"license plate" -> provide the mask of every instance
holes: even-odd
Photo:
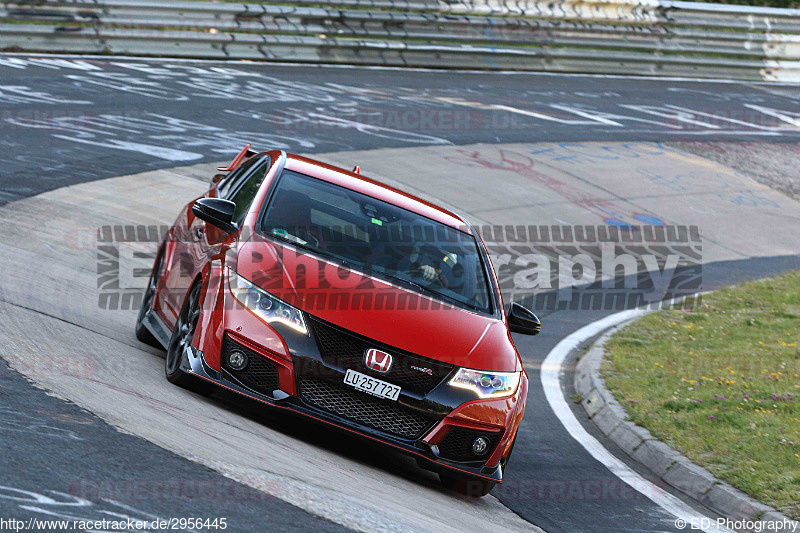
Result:
[[[344,383],[366,393],[380,397],[396,401],[402,388],[400,387],[372,377],[350,369],[348,369],[344,378]]]

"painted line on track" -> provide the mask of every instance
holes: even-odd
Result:
[[[643,316],[647,311],[636,309],[616,313],[587,325],[565,337],[549,353],[542,364],[541,381],[548,402],[562,424],[574,439],[598,461],[608,468],[613,474],[669,513],[689,524],[711,523],[711,526],[703,531],[732,533],[730,529],[717,527],[716,521],[700,513],[678,498],[644,478],[611,453],[581,425],[568,404],[560,385],[560,375],[564,368],[563,364],[569,354],[586,340],[612,327]]]
[[[184,63],[199,63],[227,65],[272,65],[282,67],[324,68],[426,72],[440,73],[445,72],[472,74],[488,74],[522,76],[599,78],[604,79],[629,79],[668,82],[691,82],[759,86],[780,86],[796,88],[798,84],[793,82],[758,80],[736,80],[721,78],[698,78],[674,76],[648,76],[638,75],[529,71],[462,69],[442,69],[419,67],[307,63],[234,59],[173,58],[165,57],[135,56],[33,52],[1,52],[0,57],[17,57],[40,58],[53,57],[75,59],[88,59],[110,61],[138,61]]]

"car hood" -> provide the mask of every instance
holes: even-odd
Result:
[[[239,274],[286,302],[314,316],[356,333],[402,350],[454,365],[484,370],[501,371],[519,370],[517,354],[504,323],[500,320],[448,305],[413,291],[314,257],[290,246],[264,239],[246,241],[239,249],[236,268]]]

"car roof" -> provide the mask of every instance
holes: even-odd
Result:
[[[309,158],[294,154],[287,154],[287,159],[284,168],[323,180],[387,202],[454,228],[472,234],[471,230],[464,220],[454,213],[427,201],[385,184],[356,173]]]

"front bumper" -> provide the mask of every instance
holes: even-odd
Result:
[[[310,405],[299,397],[291,395],[276,387],[271,396],[257,392],[245,386],[223,369],[219,372],[208,365],[201,351],[191,346],[185,350],[182,371],[266,405],[300,414],[330,426],[388,446],[416,458],[420,466],[435,471],[454,471],[465,476],[480,478],[501,483],[503,476],[504,457],[514,439],[521,415],[511,417],[511,426],[504,428],[490,428],[497,436],[493,450],[485,462],[469,461],[455,461],[439,456],[441,443],[448,433],[456,428],[488,431],[490,427],[461,416],[474,402],[465,405],[444,417],[423,433],[422,437],[413,440],[397,438],[390,434],[353,421],[349,419]],[[522,382],[516,396],[505,399],[507,404],[516,404],[523,387]]]

